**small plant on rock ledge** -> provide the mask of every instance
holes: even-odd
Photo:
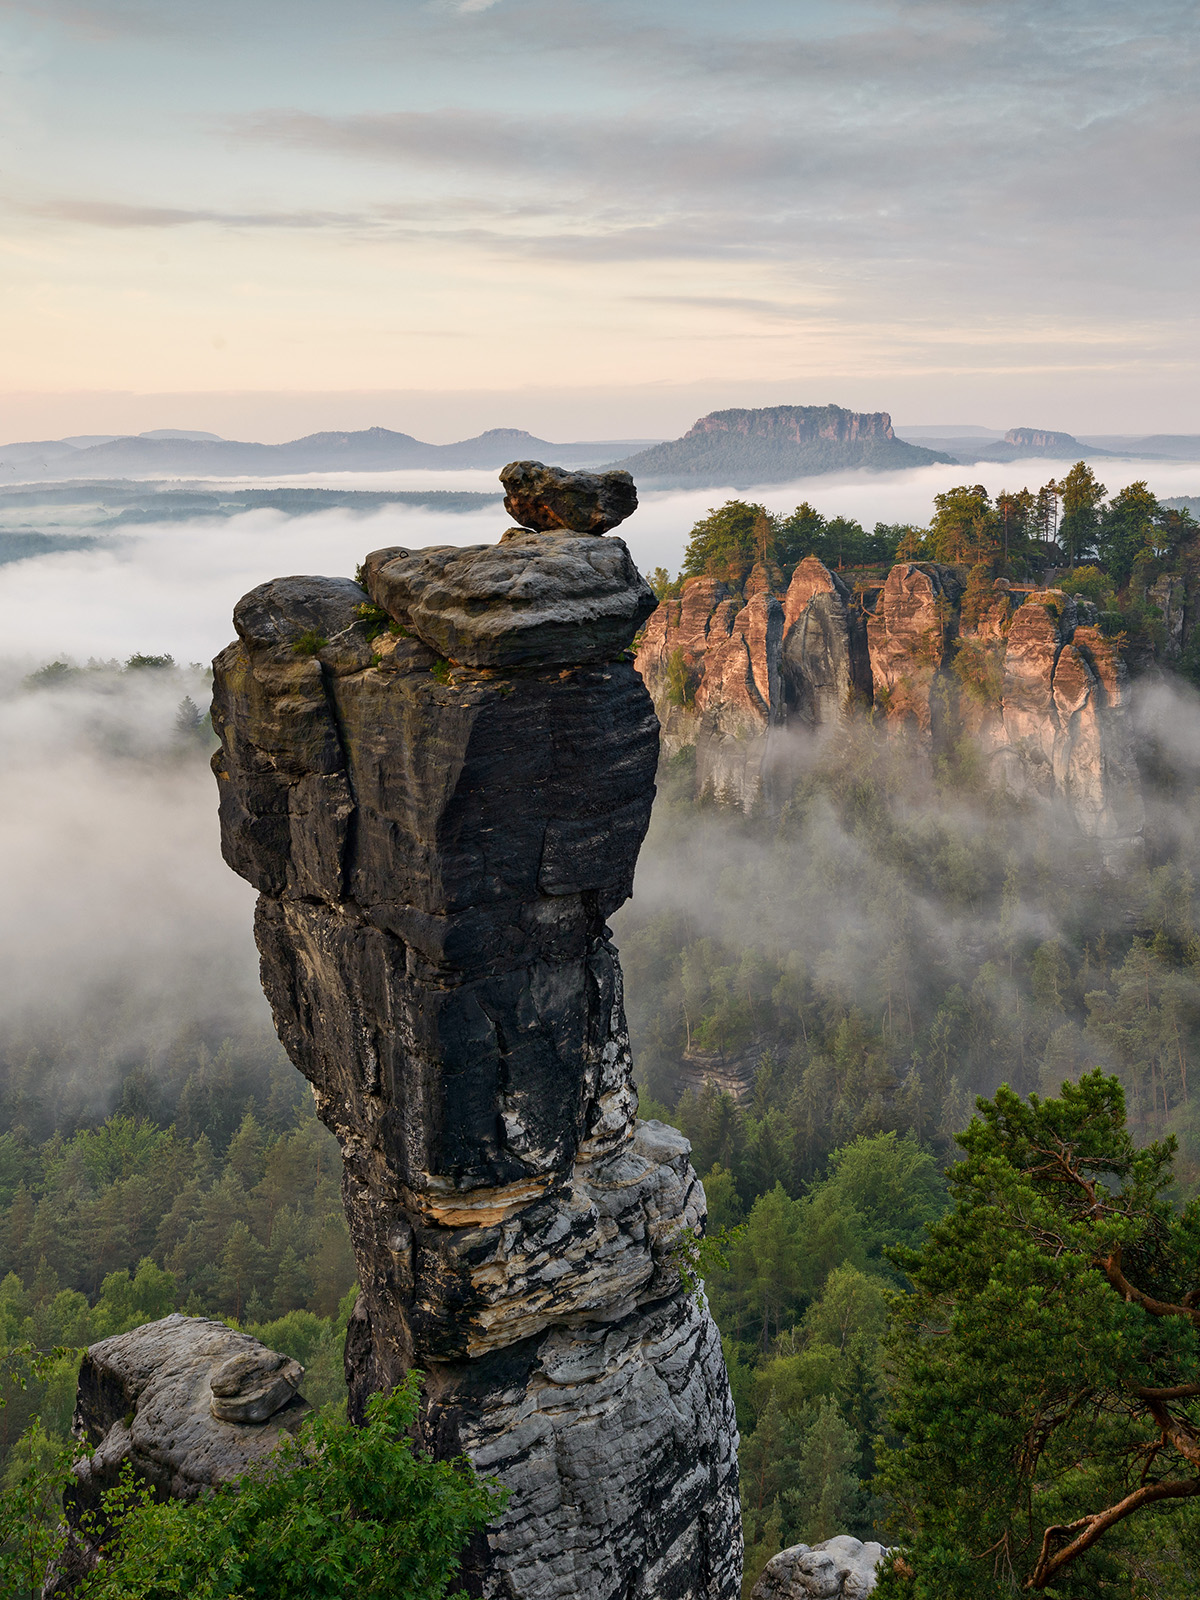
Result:
[[[679,1268],[681,1280],[687,1292],[700,1304],[705,1277],[714,1270],[729,1271],[728,1251],[745,1230],[744,1225],[734,1227],[723,1226],[714,1232],[702,1234],[690,1227],[683,1228],[672,1252]]]

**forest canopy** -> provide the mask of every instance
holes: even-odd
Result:
[[[1110,496],[1086,462],[1079,461],[1058,481],[1052,480],[1039,489],[999,490],[994,496],[982,485],[958,485],[936,494],[928,527],[877,522],[869,533],[852,517],[827,517],[805,501],[787,515],[771,512],[763,504],[732,500],[708,512],[690,531],[678,580],[673,583],[661,568],[660,598],[690,577],[708,576],[740,584],[756,562],[775,570],[785,583],[800,560],[812,554],[836,570],[886,567],[898,560],[927,560],[971,566],[983,563],[993,575],[1022,576],[1051,566],[1074,567],[1085,562],[1096,562],[1118,590],[1127,585],[1138,566],[1171,557],[1196,534],[1197,526],[1187,507],[1163,505],[1143,481],[1131,483]]]

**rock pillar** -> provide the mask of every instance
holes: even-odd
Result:
[[[236,641],[216,659],[213,715],[224,857],[260,891],[256,920],[263,981],[282,1041],[344,1151],[344,1199],[362,1287],[346,1345],[352,1412],[414,1364],[426,1373],[425,1440],[441,1455],[465,1452],[513,1491],[505,1514],[473,1557],[468,1587],[491,1600],[734,1600],[741,1587],[735,1421],[717,1333],[706,1308],[682,1286],[673,1250],[682,1228],[701,1225],[705,1207],[684,1140],[670,1127],[637,1121],[619,961],[605,919],[627,898],[653,795],[658,721],[626,648],[655,603],[622,543],[573,510],[579,474],[559,490],[551,531],[511,530],[496,546],[377,551],[362,564],[360,579],[288,578],[259,586],[235,607]],[[523,464],[519,516],[536,524],[537,464]]]

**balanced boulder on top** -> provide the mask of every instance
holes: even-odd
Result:
[[[516,461],[506,466],[499,475],[506,492],[504,507],[522,527],[542,532],[567,532],[579,534],[603,535],[619,525],[635,511],[638,503],[634,479],[625,470],[594,473],[567,470],[533,461]]]

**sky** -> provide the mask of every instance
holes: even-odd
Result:
[[[325,427],[391,426],[439,442],[506,425],[558,439],[674,435],[718,406],[837,403],[912,423],[1055,427],[1077,432],[1200,432],[1196,302],[1200,7],[1174,0],[479,0],[0,0],[0,342],[0,438],[188,426],[270,441]]]

